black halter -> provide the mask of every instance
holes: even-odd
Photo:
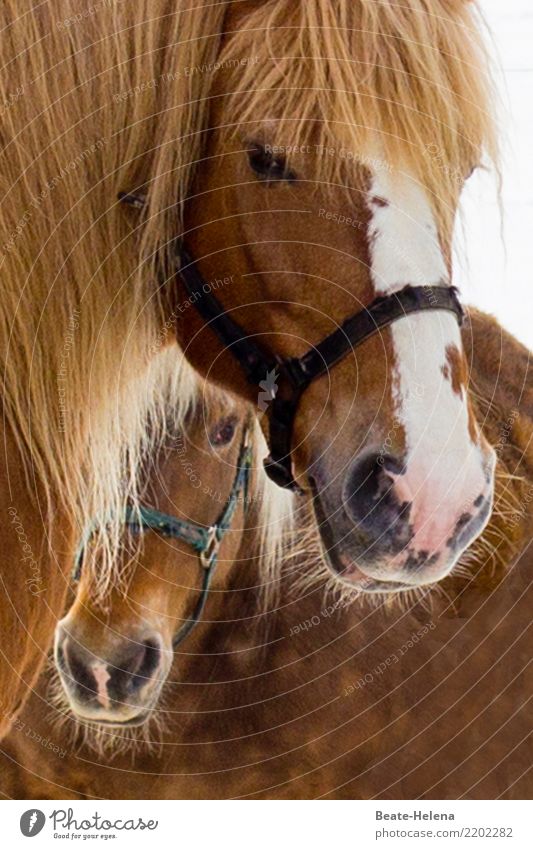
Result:
[[[269,456],[264,462],[266,473],[279,486],[301,492],[294,478],[292,466],[292,438],[293,424],[300,398],[308,386],[379,330],[410,314],[431,310],[445,310],[453,313],[461,326],[465,317],[455,286],[415,286],[407,285],[397,292],[376,298],[373,302],[350,317],[336,330],[299,358],[284,358],[271,354],[254,341],[244,329],[228,315],[219,300],[212,294],[210,285],[205,281],[197,265],[179,240],[176,247],[177,272],[181,277],[192,304],[240,365],[249,383],[261,390],[266,389],[271,401],[267,409],[269,424]],[[144,205],[145,197],[121,192],[118,200],[141,209]]]
[[[408,315],[428,310],[447,310],[454,314],[461,326],[464,316],[457,290],[449,286],[406,286],[396,293],[377,298],[368,306],[347,319],[340,327],[299,358],[281,358],[266,351],[247,334],[226,312],[203,277],[197,265],[185,249],[180,248],[178,255],[178,272],[183,281],[191,302],[225,347],[238,361],[249,383],[262,390],[275,377],[275,385],[271,393],[272,401],[268,407],[270,456],[264,461],[266,474],[281,487],[301,491],[293,476],[291,452],[293,424],[300,398],[310,383],[327,372],[350,352],[379,330]]]

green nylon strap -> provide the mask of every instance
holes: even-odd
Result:
[[[141,533],[146,530],[151,529],[165,537],[179,539],[187,543],[199,554],[206,550],[209,543],[210,529],[185,520],[181,520],[168,514],[163,513],[154,508],[142,506],[136,511],[127,507],[123,524],[135,533]]]
[[[238,462],[238,469],[228,498],[220,516],[215,524],[208,527],[163,513],[154,508],[142,506],[137,510],[126,508],[123,524],[135,533],[141,533],[149,529],[169,538],[179,539],[192,547],[199,555],[203,569],[202,584],[199,597],[191,617],[185,621],[174,637],[173,648],[185,639],[200,619],[206,603],[212,577],[217,563],[219,546],[225,534],[230,528],[241,494],[246,505],[252,461],[252,450],[247,427],[244,434]],[[90,529],[81,542],[74,562],[73,579],[76,583],[80,579],[85,551],[94,530]]]
[[[152,529],[164,536],[179,539],[187,543],[200,554],[207,552],[215,539],[219,543],[229,528],[242,491],[246,500],[248,492],[248,482],[252,459],[250,446],[244,440],[239,459],[238,470],[231,490],[222,513],[215,524],[208,527],[163,513],[154,508],[142,506],[137,512],[128,507],[124,520],[125,525],[134,531],[141,532],[147,529]]]

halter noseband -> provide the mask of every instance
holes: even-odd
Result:
[[[150,507],[142,506],[137,511],[127,507],[122,523],[134,533],[140,534],[149,528],[162,536],[181,540],[189,545],[198,553],[202,571],[202,584],[199,597],[190,618],[186,620],[175,635],[173,641],[173,648],[177,647],[190,633],[201,618],[207,599],[212,578],[217,564],[220,545],[231,524],[241,493],[245,503],[248,494],[250,474],[252,462],[252,451],[248,427],[244,434],[238,462],[238,469],[229,495],[221,514],[215,524],[208,527],[189,521],[183,520]],[[76,582],[80,580],[87,537],[80,546],[76,556],[73,577]]]
[[[191,302],[204,320],[239,363],[249,383],[261,389],[268,377],[274,374],[277,386],[272,393],[272,402],[268,408],[270,456],[264,461],[266,474],[279,486],[301,492],[293,474],[291,452],[293,425],[300,398],[311,382],[321,376],[379,330],[408,315],[429,310],[445,310],[453,313],[461,326],[464,314],[455,286],[407,286],[392,294],[376,298],[371,304],[350,317],[337,329],[299,358],[284,358],[272,355],[251,339],[244,329],[228,315],[221,303],[212,293],[195,262],[184,248],[180,248],[178,255],[179,266],[177,270],[183,281]]]

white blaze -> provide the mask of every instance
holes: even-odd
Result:
[[[394,351],[393,393],[396,414],[405,431],[406,445],[406,474],[397,478],[398,495],[412,503],[411,519],[416,534],[415,549],[434,551],[445,543],[459,517],[485,488],[482,451],[472,443],[469,431],[468,409],[464,392],[460,395],[453,391],[451,380],[444,376],[447,367],[450,372],[446,351],[450,348],[462,349],[459,326],[453,313],[435,310],[408,316],[393,323],[390,328]],[[447,285],[450,281],[430,204],[423,190],[407,176],[389,174],[383,171],[375,174],[368,195],[368,203],[371,214],[369,233],[372,277],[376,295],[387,295],[400,290],[406,285]]]

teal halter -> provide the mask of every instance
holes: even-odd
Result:
[[[127,507],[122,523],[134,533],[141,534],[148,529],[153,530],[165,537],[178,539],[188,544],[198,553],[203,572],[200,594],[191,617],[185,621],[172,640],[174,648],[186,638],[201,618],[207,599],[212,578],[217,564],[220,545],[231,524],[241,493],[246,501],[248,491],[252,460],[252,451],[248,428],[244,434],[238,462],[238,470],[230,493],[221,514],[216,523],[208,527],[163,513],[154,508],[142,506],[137,510]],[[76,556],[72,579],[76,582],[80,579],[86,545],[91,533],[81,544]]]

